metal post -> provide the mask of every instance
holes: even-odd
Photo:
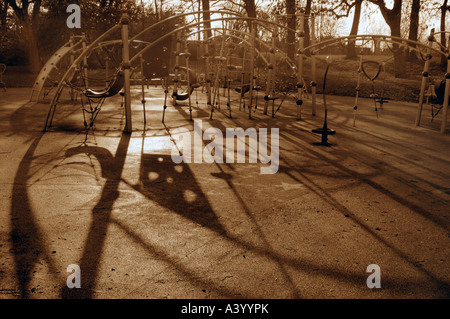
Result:
[[[129,53],[129,37],[128,31],[129,15],[123,11],[120,23],[122,27],[121,26],[122,44],[123,45],[122,52],[122,66],[124,74],[124,97],[125,113],[125,117],[126,121],[124,131],[128,133],[132,132],[131,102],[130,77],[130,71],[131,67]]]
[[[416,126],[419,126],[420,124],[421,117],[423,106],[424,95],[427,79],[429,75],[429,71],[430,65],[431,57],[432,56],[427,53],[426,60],[424,64],[424,67],[422,75],[421,88],[420,90],[419,101],[416,118],[415,123]]]
[[[250,74],[250,87],[249,91],[250,97],[250,104],[248,108],[249,114],[249,119],[251,119],[251,114],[253,103],[253,97],[254,79],[254,75],[255,45],[255,40],[256,36],[255,31],[256,25],[252,20],[251,25],[251,47]]]
[[[144,63],[145,61],[142,54],[140,56],[141,80],[141,90],[142,98],[141,102],[143,106],[144,124],[145,126],[146,122],[146,111],[145,107],[146,103],[145,96],[145,84],[144,67]]]
[[[303,92],[305,88],[304,89],[303,76],[303,58],[304,38],[305,34],[304,33],[304,14],[300,14],[300,28],[299,37],[300,37],[298,54],[297,73],[297,90],[298,96],[296,104],[297,106],[297,120],[301,120],[301,106],[303,102]]]
[[[312,58],[312,79],[311,83],[312,99],[312,115],[315,116],[316,114],[316,89],[317,85],[316,78],[316,61],[315,52],[311,52]],[[311,26],[311,45],[315,43],[315,21],[314,17],[312,17]]]
[[[175,64],[174,71],[175,71],[174,76],[174,83],[172,97],[173,105],[177,105],[178,84],[179,80],[180,80],[179,71],[180,66],[179,65],[180,62],[179,59],[181,48],[180,37],[180,33],[177,33],[176,40]]]
[[[446,130],[447,121],[448,109],[449,100],[450,88],[450,54],[447,53],[447,73],[445,74],[446,80],[443,107],[442,119],[440,133],[444,134]],[[449,48],[450,50],[450,46],[449,44]]]
[[[83,66],[84,78],[84,82],[86,87],[89,87],[88,75],[87,64],[87,55],[85,55],[83,59]],[[82,45],[83,51],[85,51],[87,46],[86,41],[87,43],[85,33],[82,33]]]
[[[109,85],[109,69],[110,65],[109,63],[111,59],[108,56],[105,60],[105,83],[106,85],[104,86],[108,87]]]
[[[277,35],[276,31],[276,27],[275,26],[272,32],[272,41],[270,51],[270,62],[268,66],[268,75],[266,87],[266,95],[264,109],[264,114],[267,115],[268,106],[270,99],[274,98],[273,93],[273,81],[274,73],[275,57],[275,53],[276,35]],[[278,17],[276,17],[276,24],[278,24]]]

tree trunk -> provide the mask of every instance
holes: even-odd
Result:
[[[350,36],[357,35],[360,21],[361,10],[362,4],[362,0],[356,0],[355,5],[355,9]],[[355,41],[354,43],[353,41],[348,43],[347,49],[347,53],[346,57],[349,59],[353,59],[357,56],[355,48]]]
[[[446,31],[445,24],[446,17],[446,13],[449,8],[448,7],[448,0],[444,0],[444,2],[442,6],[441,7],[441,14],[440,27],[440,31]],[[447,47],[446,38],[445,34],[441,34],[440,37],[440,42],[445,48]],[[445,67],[447,63],[447,57],[443,55],[441,55],[441,66],[443,66]]]
[[[395,0],[394,4],[392,9],[387,9],[385,2],[375,1],[370,1],[378,5],[383,16],[391,31],[391,36],[396,37],[401,37],[401,14],[402,0]],[[393,44],[394,58],[394,69],[395,77],[400,78],[404,77],[406,72],[406,68],[405,57],[404,53],[397,44]]]
[[[34,29],[32,25],[26,25],[25,27],[24,25],[25,42],[26,48],[28,55],[28,61],[30,73],[31,72],[35,74],[39,73],[41,67],[39,50],[38,48],[37,37],[35,33],[35,27]]]
[[[212,35],[212,31],[210,30],[211,26],[211,22],[208,21],[212,18],[211,17],[210,12],[205,12],[203,13],[204,29],[210,29],[206,31],[207,37],[208,38],[210,38]],[[210,9],[210,7],[209,0],[202,0],[202,11],[209,11]]]
[[[6,26],[7,21],[7,17],[8,3],[6,2],[0,2],[0,29],[2,32],[2,34],[5,34],[7,30],[7,24]]]
[[[253,0],[244,0],[244,7],[246,11],[248,17],[255,18],[256,18],[256,8],[255,1]],[[249,26],[249,30],[251,33],[253,25],[257,26],[254,24],[250,22],[252,21],[248,21]]]
[[[296,15],[295,17],[296,11],[295,0],[286,0],[285,4],[286,6],[287,20],[287,24],[288,28],[296,30]],[[293,31],[288,30],[287,35],[287,55],[290,59],[294,60],[295,56],[295,32]]]
[[[411,8],[410,17],[410,22],[408,39],[410,40],[417,41],[418,37],[419,17],[420,8],[421,4],[421,0],[413,0]],[[415,53],[407,56],[408,59],[411,60],[415,57]],[[415,47],[415,45],[411,43],[411,46]]]
[[[409,34],[408,39],[410,40],[417,41],[418,37],[419,16],[421,1],[419,0],[413,0],[412,3],[410,15],[410,21]]]
[[[309,23],[311,19],[310,20],[311,8],[312,0],[307,0],[305,8],[304,31],[304,47],[306,47],[310,45],[310,30]]]
[[[26,1],[22,1],[22,7],[18,7],[17,1],[13,0],[7,0],[8,3],[13,9],[18,22],[23,28],[23,39],[24,45],[26,49],[28,57],[28,62],[30,71],[34,73],[38,73],[41,67],[39,51],[37,39],[37,34],[39,27],[39,16],[41,4],[42,0]],[[32,2],[33,4],[32,10],[29,9],[29,6]]]

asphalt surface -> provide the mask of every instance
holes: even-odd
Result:
[[[323,111],[320,96],[316,116],[311,115],[310,99],[302,107],[302,120],[296,121],[295,100],[286,100],[274,118],[262,112],[263,98],[249,120],[247,110],[239,110],[239,101],[232,102],[232,119],[228,118],[225,97],[211,119],[209,109],[201,92],[192,98],[193,119],[202,120],[202,132],[215,127],[225,134],[227,128],[255,128],[260,139],[260,128],[279,128],[279,166],[276,174],[261,174],[261,168],[269,166],[259,159],[254,163],[240,163],[175,163],[170,156],[175,143],[181,149],[188,141],[179,139],[180,127],[194,133],[194,122],[190,121],[187,101],[176,107],[169,103],[162,123],[164,95],[160,87],[151,87],[146,92],[146,121],[144,125],[139,87],[134,87],[132,108],[133,133],[123,134],[125,119],[120,95],[107,99],[86,141],[80,103],[63,98],[56,110],[53,125],[47,132],[43,132],[49,102],[29,103],[30,89],[11,89],[0,93],[0,197],[0,298],[170,298],[243,298],[309,299],[338,298],[450,298],[450,220],[450,134],[439,134],[440,116],[431,121],[429,108],[425,107],[421,127],[414,126],[416,104],[391,101],[375,114],[372,100],[361,99],[355,128],[353,124],[353,97],[328,96],[328,126],[338,132],[329,138],[330,146],[317,145],[321,136],[310,132],[323,124]],[[368,265],[379,265],[381,288],[368,288]],[[67,281],[72,272],[68,265],[79,265],[81,288],[68,288]],[[192,153],[202,151],[209,141],[193,145]]]

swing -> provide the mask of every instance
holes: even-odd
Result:
[[[201,86],[200,85],[197,81],[195,73],[190,69],[188,71],[186,67],[179,67],[179,69],[183,71],[186,75],[186,77],[189,76],[190,87],[188,90],[186,87],[186,91],[181,93],[178,93],[178,91],[173,93],[173,96],[175,96],[177,101],[184,101],[188,99],[190,95],[191,94],[192,94],[195,88],[199,88]],[[189,72],[189,74],[186,73]]]
[[[429,102],[431,105],[431,121],[439,114],[443,107],[445,91],[445,84],[446,86],[445,80],[440,80],[442,81],[437,81],[430,83],[428,91],[428,95],[427,100],[429,97]]]
[[[90,128],[93,127],[95,121],[106,98],[111,97],[119,93],[122,89],[125,81],[123,71],[119,70],[115,77],[110,83],[107,88],[98,91],[91,89],[87,89],[81,92],[81,96],[85,96],[89,104],[89,108],[86,108],[82,97],[81,99],[83,115],[84,125],[86,129],[86,138]],[[86,113],[90,114],[89,125],[86,120]],[[95,106],[92,105],[95,103]]]

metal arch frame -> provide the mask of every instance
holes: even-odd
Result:
[[[175,29],[154,41],[147,44],[147,46],[132,57],[129,61],[130,65],[146,51],[159,42],[168,37],[187,28],[191,28],[198,25],[202,25],[206,22],[224,21],[231,20],[242,20],[255,22],[272,32],[274,32],[264,25],[268,24],[298,33],[297,31],[280,24],[260,19],[238,15],[232,12],[226,11],[218,11],[208,10],[206,11],[200,11],[175,15],[162,20],[146,28],[130,39],[128,40],[128,44],[147,32],[152,29],[162,24],[175,19],[178,19],[184,16],[193,15],[206,12],[232,15],[234,17],[225,17],[198,22],[188,24],[182,27]],[[51,101],[49,110],[45,124],[44,131],[46,131],[48,127],[52,125],[52,121],[55,111],[57,102],[61,94],[64,87],[64,83],[68,77],[74,70],[75,68],[87,55],[90,52],[100,43],[106,38],[115,32],[121,29],[121,23],[119,23],[105,32],[84,49],[77,58],[76,58],[63,76],[58,85],[54,96]]]
[[[450,61],[449,49],[443,50],[441,45],[439,50],[430,45],[424,44],[417,41],[406,39],[400,37],[369,34],[367,35],[362,35],[346,36],[318,42],[298,50],[298,56],[306,56],[308,52],[312,57],[313,61],[315,61],[315,53],[319,50],[327,47],[333,44],[338,43],[362,40],[366,39],[375,41],[376,40],[393,43],[398,45],[401,47],[406,47],[411,50],[422,54],[423,51],[419,50],[418,47],[423,48],[427,53],[422,74],[422,79],[419,100],[416,117],[415,125],[419,127],[421,117],[426,81],[428,74],[431,57],[431,52],[433,52],[446,57]],[[450,89],[450,63],[447,63],[447,71],[445,75],[446,79],[446,86],[443,106],[442,119],[440,133],[444,134],[446,130]],[[446,31],[432,33],[428,39],[431,43],[435,41],[431,40],[433,35],[441,33],[450,33],[450,32]]]
[[[109,36],[113,33],[121,29],[121,24],[117,24],[108,30],[91,43],[73,62],[71,66],[67,70],[60,81],[56,90],[55,94],[52,99],[45,123],[44,132],[46,131],[49,126],[51,126],[56,107],[56,104],[61,94],[64,87],[63,85],[69,75],[74,71],[76,67],[89,52],[93,50],[94,47],[104,39]]]
[[[82,41],[82,36],[75,36],[63,45],[47,60],[46,64],[42,67],[35,80],[32,89],[30,97],[30,101],[34,101],[33,97],[34,97],[36,91],[37,93],[36,101],[38,101],[45,83],[47,79],[50,74],[55,68],[58,62],[66,56],[67,54],[75,52],[75,48],[81,44],[83,40]],[[79,42],[73,43],[73,39],[80,38]]]
[[[356,41],[361,40],[373,40],[377,39],[386,42],[397,44],[401,46],[405,46],[412,50],[420,53],[423,52],[412,46],[413,45],[423,47],[428,50],[433,51],[439,54],[448,55],[448,52],[440,50],[428,45],[421,43],[417,41],[406,39],[399,37],[382,35],[370,34],[365,35],[356,35],[339,37],[334,39],[327,40],[315,43],[297,51],[300,54],[304,54],[304,55],[308,52],[313,52],[324,48],[336,43],[343,42],[349,42],[352,40]]]

